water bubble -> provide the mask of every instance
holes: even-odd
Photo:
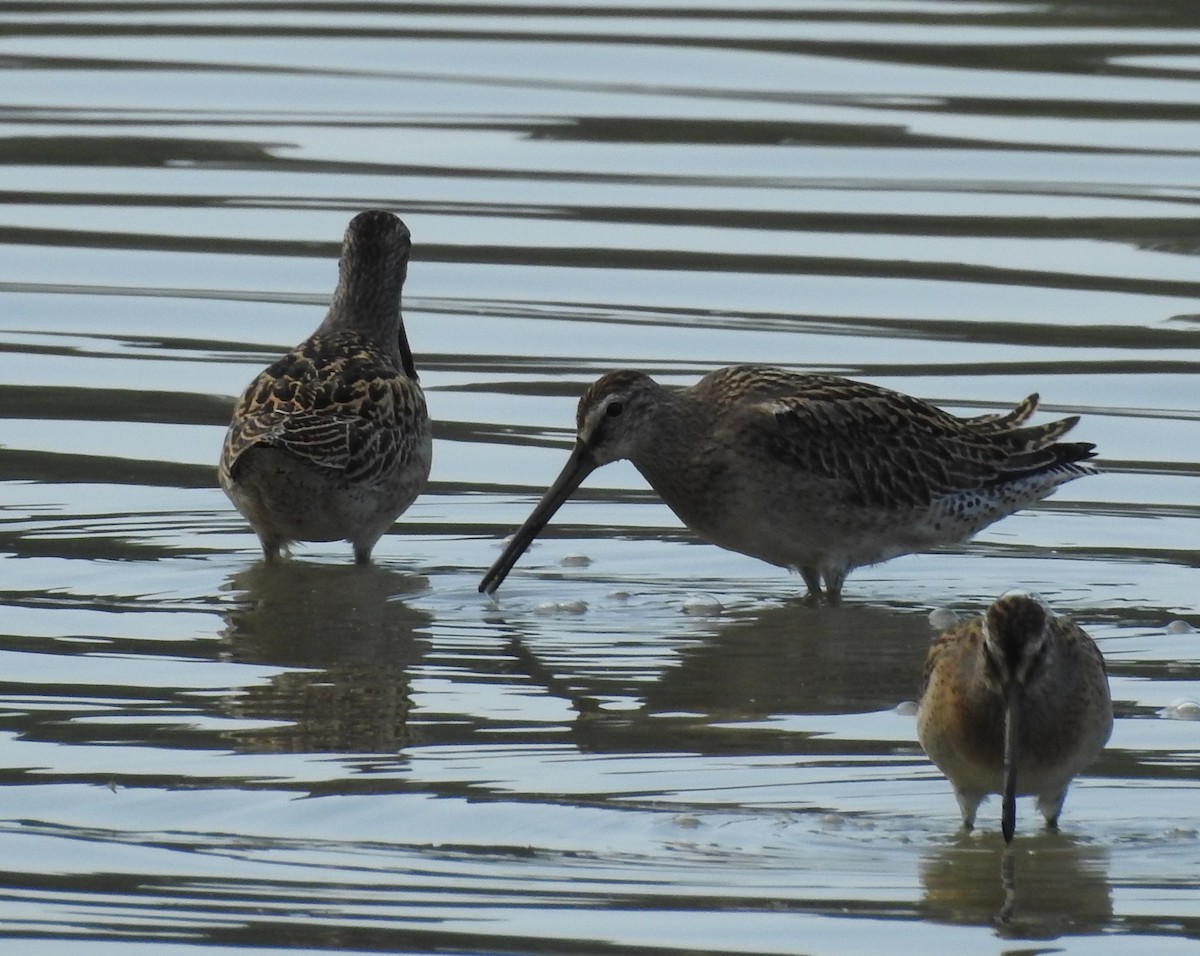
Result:
[[[690,615],[699,616],[712,616],[719,615],[723,610],[722,604],[714,596],[702,594],[695,594],[687,597],[682,605],[683,612]]]
[[[937,629],[944,629],[953,626],[959,619],[957,614],[952,609],[945,607],[939,607],[931,611],[928,618],[931,626]]]
[[[546,602],[538,605],[536,609],[537,613],[546,615],[557,614],[582,614],[586,612],[588,608],[587,602],[580,600],[573,601],[553,602]]]
[[[1188,622],[1180,619],[1170,622],[1165,629],[1168,634],[1179,634],[1194,633],[1196,628]]]
[[[1181,720],[1200,720],[1200,702],[1186,697],[1173,702],[1165,708],[1158,711],[1158,716],[1168,719]]]
[[[918,712],[919,706],[917,702],[912,700],[905,700],[896,705],[894,712],[898,715],[908,717],[915,716]]]
[[[592,559],[587,555],[580,553],[571,553],[562,557],[559,563],[564,567],[589,567],[592,563]]]

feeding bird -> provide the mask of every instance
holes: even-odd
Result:
[[[1093,640],[1073,622],[1055,615],[1029,593],[1011,592],[994,601],[983,615],[952,627],[934,641],[927,655],[924,688],[918,711],[918,737],[925,752],[953,784],[965,830],[973,828],[978,805],[990,793],[1002,794],[1002,834],[1008,843],[1015,832],[1015,797],[1033,794],[1048,826],[1055,829],[1070,781],[1099,755],[1111,733],[1113,720],[1110,692],[1103,656]]]
[[[960,418],[920,399],[864,382],[755,365],[720,368],[686,389],[666,388],[639,371],[606,373],[585,392],[577,405],[577,440],[564,468],[481,582],[479,591],[493,593],[553,514],[593,470],[617,459],[628,459],[687,527],[709,542],[801,573],[811,600],[838,603],[846,576],[853,568],[967,539],[989,524],[1052,493],[1062,483],[1096,471],[1085,459],[1093,457],[1093,444],[1057,441],[1079,421],[1074,416],[1039,425],[1026,425],[1039,403],[1035,393],[1006,414]]]
[[[377,541],[425,487],[433,458],[431,424],[401,316],[401,295],[411,248],[410,231],[398,217],[386,211],[364,211],[353,218],[346,230],[339,262],[339,280],[326,316],[311,336],[259,374],[237,402],[224,442],[219,465],[219,483],[259,537],[265,559],[273,561],[290,542],[349,540],[357,564],[366,564]]]

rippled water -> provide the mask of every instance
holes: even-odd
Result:
[[[1193,952],[1200,926],[1200,726],[1172,704],[1200,697],[1200,636],[1169,622],[1199,623],[1200,251],[1200,13],[1191,0],[1145,4],[909,0],[738,4],[0,3],[0,775],[0,934],[29,954],[142,950],[559,953]],[[1097,442],[1104,470],[958,547],[857,571],[838,610],[802,607],[797,578],[694,540],[626,464],[595,474],[490,602],[474,590],[480,574],[565,460],[578,393],[603,370],[635,366],[675,384],[743,360],[849,374],[933,399],[962,415],[997,409],[1039,390],[1047,414],[1081,414],[1078,439]],[[432,486],[376,549],[377,567],[354,569],[344,544],[305,546],[283,567],[263,567],[254,537],[217,488],[213,468],[233,398],[258,369],[315,327],[332,288],[339,235],[353,212],[378,205],[401,212],[415,236],[405,315],[437,430]],[[1070,793],[1060,834],[1044,833],[1023,801],[1013,853],[1003,854],[994,801],[964,838],[950,788],[920,753],[909,714],[937,606],[969,614],[1012,585],[1033,589],[1087,626],[1108,657],[1118,721],[1110,749]]]

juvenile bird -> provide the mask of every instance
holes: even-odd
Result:
[[[1038,395],[1029,396],[1008,414],[960,418],[919,399],[866,383],[763,366],[735,366],[714,371],[689,388],[669,389],[637,371],[616,371],[603,376],[585,392],[577,408],[577,440],[565,467],[479,585],[482,592],[493,593],[551,516],[594,469],[614,460],[629,459],[682,522],[707,542],[800,572],[812,601],[838,602],[848,571],[896,556],[964,540],[993,522],[1045,496],[1067,480],[1094,473],[1092,444],[1056,441],[1079,421],[1075,416],[1036,426],[1024,425],[1037,407]]]
[[[411,246],[410,232],[399,218],[385,211],[366,211],[354,217],[346,230],[339,263],[339,279],[327,315],[311,336],[256,377],[238,401],[224,441],[219,468],[220,485],[257,534],[266,560],[274,560],[290,542],[348,540],[358,564],[367,564],[375,544],[426,485],[432,458],[431,424],[401,316],[400,303]]]
[[[949,779],[955,791],[965,830],[973,827],[978,806],[989,793],[1002,794],[1002,833],[1008,843],[1015,830],[1015,796],[1033,794],[1049,828],[1056,827],[1070,781],[1100,754],[1111,733],[1113,719],[1110,692],[1103,656],[1091,638],[1073,622],[1056,616],[1029,594],[1012,592],[995,601],[981,617],[958,624],[936,639],[927,656],[924,688],[918,712],[918,737],[925,752]]]

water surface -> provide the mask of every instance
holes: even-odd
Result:
[[[0,674],[0,934],[26,953],[347,951],[513,953],[1193,952],[1200,932],[1200,736],[1181,701],[1200,700],[1200,637],[1170,622],[1199,623],[1200,433],[1197,241],[1200,20],[1193,3],[908,2],[825,3],[389,4],[0,4]],[[797,577],[694,540],[627,464],[600,470],[563,510],[492,601],[476,593],[478,578],[565,460],[580,392],[602,371],[631,366],[678,385],[731,362],[764,362],[858,377],[929,398],[962,415],[1000,410],[1037,390],[1045,416],[1076,413],[1105,470],[958,546],[855,572],[842,609],[805,608]],[[437,429],[431,486],[358,570],[344,544],[301,546],[285,565],[264,567],[252,534],[215,485],[214,465],[233,399],[258,369],[313,330],[329,300],[341,230],[357,210],[380,206],[400,212],[415,236],[404,314]],[[1108,658],[1118,722],[1108,751],[1071,789],[1060,834],[1045,833],[1025,800],[1012,853],[1003,853],[994,801],[964,837],[949,786],[919,752],[911,712],[935,607],[971,614],[1010,586],[1034,590],[1089,629]]]

